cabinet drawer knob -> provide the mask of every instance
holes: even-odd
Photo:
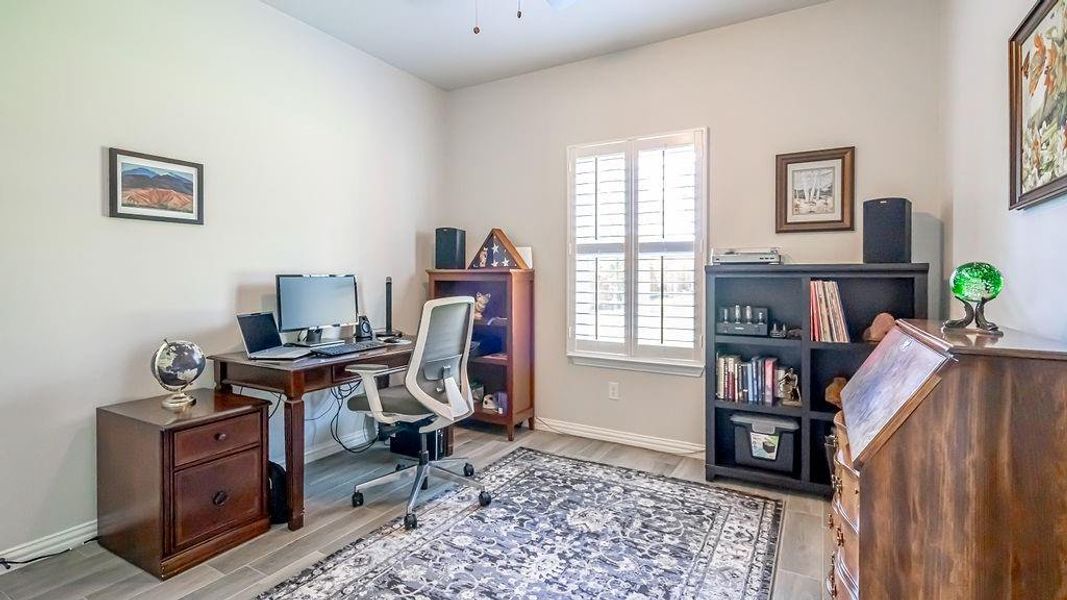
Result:
[[[212,497],[212,503],[216,506],[221,506],[225,504],[229,498],[229,495],[224,491],[219,491]]]
[[[215,440],[220,442],[224,441],[228,438],[228,434],[224,432],[219,432],[214,435]]]

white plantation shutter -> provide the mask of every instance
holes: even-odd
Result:
[[[568,351],[577,363],[584,357],[629,362],[625,369],[674,365],[696,367],[702,363],[702,316],[703,292],[700,275],[704,262],[705,146],[703,129],[674,134],[570,148],[570,222],[572,234],[569,248],[570,274],[568,290]]]
[[[616,143],[594,148],[576,156],[572,165],[573,175],[573,238],[571,243],[573,259],[572,330],[576,348],[603,353],[625,354],[628,335],[628,309],[626,263],[626,248],[628,223],[628,190],[629,180],[625,147]]]

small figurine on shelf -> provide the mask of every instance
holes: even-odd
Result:
[[[794,369],[790,368],[778,379],[778,395],[781,399],[781,404],[784,406],[798,407],[802,405],[801,396],[799,386],[799,378]]]
[[[476,292],[475,296],[474,317],[475,322],[483,320],[485,311],[492,295],[487,293]]]
[[[865,341],[872,342],[880,342],[892,329],[895,323],[895,319],[891,314],[883,312],[878,314],[872,322],[871,326],[864,331],[862,336]]]
[[[840,409],[842,405],[841,393],[848,381],[846,377],[835,377],[825,390],[824,398],[826,402]]]

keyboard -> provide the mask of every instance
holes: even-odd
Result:
[[[319,347],[313,350],[316,355],[328,357],[336,357],[345,355],[358,353],[385,347],[385,344],[376,340],[368,340],[363,341],[327,346]]]

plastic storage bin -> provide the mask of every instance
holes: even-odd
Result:
[[[729,418],[734,427],[735,460],[737,464],[785,472],[793,472],[795,464],[795,436],[800,424],[794,420],[745,414],[735,414]]]

